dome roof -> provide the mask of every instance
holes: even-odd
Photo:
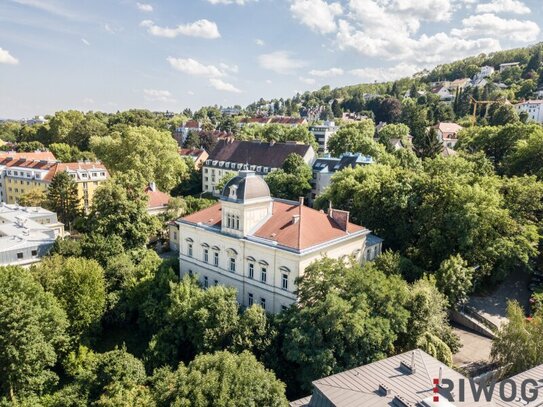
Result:
[[[256,175],[254,171],[242,170],[239,175],[230,180],[225,186],[221,194],[221,199],[236,202],[242,202],[249,200],[267,198],[271,197],[269,188],[264,179]]]

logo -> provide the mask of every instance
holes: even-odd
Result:
[[[498,382],[494,379],[482,379],[476,382],[474,379],[459,379],[457,383],[450,379],[445,379],[434,378],[433,381],[433,402],[439,402],[441,397],[451,402],[462,402],[466,401],[466,395],[469,393],[475,402],[483,401],[490,402],[494,399],[498,398],[505,402],[511,402],[515,400],[521,400],[527,403],[537,400],[541,390],[543,394],[543,379],[537,380],[529,378],[519,382],[509,379]]]

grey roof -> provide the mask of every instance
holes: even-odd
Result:
[[[284,143],[267,143],[256,141],[219,140],[219,141],[209,156],[207,160],[213,160],[246,164],[260,166],[275,168],[280,168],[289,154],[294,153],[298,154],[303,157],[313,148],[311,146],[292,142]]]
[[[381,238],[373,234],[369,234],[366,238],[366,246],[373,246],[383,242],[384,240]]]
[[[231,179],[225,186],[221,194],[221,199],[224,200],[236,202],[245,202],[246,200],[266,198],[271,199],[270,191],[268,186],[264,179],[256,175],[254,171],[242,170],[239,175]]]
[[[321,172],[333,172],[340,171],[345,168],[349,167],[353,168],[359,165],[368,164],[373,162],[372,158],[368,156],[365,156],[359,153],[354,154],[346,153],[339,158],[329,157],[325,157],[317,159],[313,165],[313,170]]]

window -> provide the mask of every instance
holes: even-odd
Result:
[[[214,265],[218,267],[219,265],[219,254],[218,252],[214,252]]]
[[[260,304],[263,309],[266,310],[266,300],[265,298],[261,298],[260,300]]]
[[[227,216],[227,228],[231,228],[232,227],[232,223],[231,216],[229,213]]]
[[[285,305],[282,305],[281,308],[282,311],[285,311],[289,308]]]
[[[287,290],[288,290],[288,275],[286,274],[282,274],[282,289]]]
[[[261,281],[265,283],[266,283],[267,277],[267,271],[266,267],[262,267],[261,270]]]
[[[17,255],[17,259],[23,259],[23,252],[18,252]]]
[[[189,275],[192,276],[193,274],[193,272],[190,268],[189,270]]]
[[[177,233],[175,230],[173,233],[173,239],[176,240],[177,240]]]
[[[249,267],[248,276],[250,279],[254,279],[254,265],[253,263],[249,263]]]
[[[31,253],[32,256],[37,256],[38,255],[38,251],[36,250],[32,250]]]
[[[188,256],[191,257],[193,256],[193,247],[192,243],[189,243],[188,246]]]
[[[208,288],[208,278],[206,275],[204,278],[204,287],[207,288]]]
[[[207,249],[204,249],[204,262],[208,263],[209,261],[209,249],[205,248]]]
[[[235,258],[230,258],[230,264],[229,268],[231,272],[235,272],[236,270],[236,262]]]
[[[214,285],[217,286],[218,284],[218,280],[214,280]]]
[[[254,297],[252,293],[249,293],[248,296],[248,305],[251,306],[254,304]]]
[[[236,229],[239,230],[240,230],[240,220],[239,216],[236,216]]]

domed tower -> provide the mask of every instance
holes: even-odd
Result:
[[[222,217],[221,230],[226,233],[241,237],[251,233],[256,227],[260,225],[272,215],[273,203],[267,183],[260,177],[256,175],[254,171],[242,170],[239,174],[228,182],[225,186],[220,197],[222,209]]]

